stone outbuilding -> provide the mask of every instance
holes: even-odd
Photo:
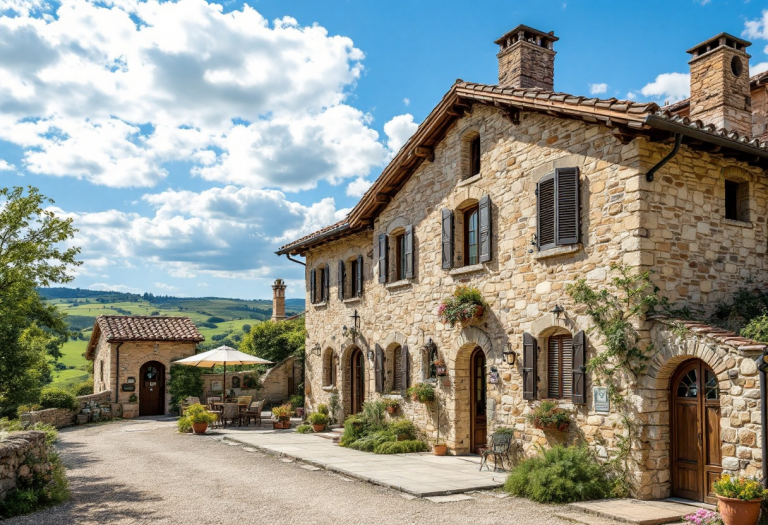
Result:
[[[593,290],[611,287],[611,265],[621,265],[633,273],[652,271],[651,279],[671,305],[686,306],[702,320],[747,283],[761,290],[768,286],[767,74],[749,78],[749,42],[723,32],[690,49],[691,98],[669,106],[564,94],[554,89],[555,35],[521,25],[498,39],[499,84],[487,85],[457,80],[344,220],[282,247],[278,254],[306,257],[306,389],[309,410],[338,394],[344,417],[359,412],[364,402],[401,395],[400,414],[413,420],[430,440],[444,439],[452,454],[477,453],[498,426],[512,427],[522,453],[535,454],[539,444],[585,441],[603,459],[626,453],[627,478],[636,496],[645,499],[673,496],[712,502],[712,482],[723,472],[763,476],[756,361],[766,347],[706,324],[666,319],[639,319],[635,325],[643,345],[654,345],[647,371],[622,386],[630,414],[618,412],[596,377],[582,365],[607,349],[587,314],[566,292],[566,285],[583,278]],[[472,326],[452,326],[442,321],[437,308],[461,283],[478,288],[488,307]],[[526,418],[546,398],[571,415],[568,432],[545,432]],[[409,384],[433,384],[439,402],[430,405],[414,402],[404,395]],[[445,376],[436,374],[435,360],[443,361]]]
[[[166,387],[169,376],[169,368],[173,361],[193,355],[197,344],[205,340],[189,317],[131,316],[100,316],[96,320],[86,352],[86,358],[94,362],[94,393],[112,391],[113,401],[122,405],[124,414],[136,412],[127,409],[125,405],[137,405],[137,416],[169,414],[171,397]]]

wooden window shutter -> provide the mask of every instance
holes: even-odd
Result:
[[[363,292],[363,256],[359,255],[357,259],[357,273],[356,277],[357,281],[356,291],[357,293],[357,297],[361,297]]]
[[[492,258],[492,251],[491,247],[492,235],[492,210],[490,198],[487,194],[480,199],[478,206],[479,251],[479,262],[489,262]]]
[[[738,184],[737,193],[737,198],[738,204],[737,208],[738,212],[738,220],[746,222],[750,222],[749,197],[749,182],[742,182]]]
[[[329,298],[330,271],[330,264],[326,264],[324,274],[323,295],[322,300],[326,302]]]
[[[547,343],[548,352],[547,359],[547,390],[549,398],[561,398],[561,380],[560,371],[562,366],[561,357],[560,338],[556,337],[550,337]]]
[[[414,247],[413,226],[408,224],[405,229],[405,278],[414,278]]]
[[[402,375],[401,386],[402,390],[400,394],[405,395],[407,390],[410,385],[410,360],[409,349],[407,345],[403,345],[401,349],[401,367]]]
[[[441,235],[442,243],[441,241],[442,247],[441,251],[442,255],[442,269],[451,269],[453,264],[453,213],[451,209],[442,209],[441,215],[442,217]]]
[[[556,205],[557,214],[556,227],[557,234],[556,241],[556,245],[569,245],[578,243],[579,239],[579,168],[558,168],[555,170],[556,194],[557,198]]]
[[[310,302],[313,304],[317,302],[316,297],[316,270],[311,268],[310,273]]]
[[[555,179],[554,172],[543,177],[537,185],[537,242],[539,250],[545,250],[556,246],[555,237],[555,219],[556,215],[555,208]]]
[[[537,354],[538,352],[536,338],[530,333],[523,333],[523,399],[528,400],[534,400],[537,396]]]
[[[374,364],[375,372],[375,391],[381,393],[379,392],[383,392],[384,386],[384,358],[383,351],[380,345],[376,343],[375,348],[375,354],[374,356],[375,360]]]
[[[586,362],[585,358],[586,344],[584,331],[579,331],[573,336],[572,343],[572,396],[571,396],[573,404],[582,404],[586,403]]]
[[[345,263],[343,260],[339,260],[338,265],[337,285],[338,291],[339,300],[344,300],[345,296]]]
[[[388,238],[386,234],[383,233],[379,235],[378,249],[379,263],[379,283],[386,283],[387,281],[388,268],[387,264],[388,260]]]

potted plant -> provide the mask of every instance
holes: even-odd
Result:
[[[445,456],[447,452],[447,444],[441,441],[439,441],[434,444],[432,448],[433,450],[433,455],[440,456]]]
[[[445,361],[441,359],[436,359],[433,363],[435,367],[436,375],[439,376],[446,376],[447,374],[447,367]]]
[[[417,383],[407,389],[406,393],[411,397],[413,401],[418,401],[424,403],[434,402],[435,398],[435,391],[433,386],[428,383]]]
[[[466,324],[470,323],[482,317],[486,307],[486,303],[483,298],[480,291],[476,287],[465,285],[459,285],[451,296],[443,301],[438,308],[438,314],[442,321],[453,326],[457,323]]]
[[[413,422],[405,418],[396,418],[390,424],[390,430],[396,436],[398,441],[411,440],[416,439],[416,428]]]
[[[124,403],[122,406],[122,410],[123,418],[130,419],[138,416],[139,408],[137,402],[138,400],[136,394],[131,394],[128,400],[128,403]]]
[[[305,400],[304,399],[304,395],[300,394],[296,394],[290,397],[290,403],[292,407],[295,411],[297,417],[303,417],[305,412],[304,405]]]
[[[756,525],[759,516],[761,501],[766,495],[766,491],[762,486],[760,482],[754,479],[741,477],[733,477],[728,474],[723,474],[712,486],[718,500],[718,508],[724,525]]]
[[[315,432],[320,432],[324,430],[329,420],[329,416],[325,414],[319,412],[315,412],[310,414],[307,420],[312,426]]]
[[[207,411],[205,407],[199,403],[195,403],[188,407],[185,414],[192,426],[192,429],[195,434],[204,434],[207,430],[209,424],[213,423],[216,419],[216,415]]]
[[[566,411],[558,407],[556,402],[549,400],[543,400],[531,413],[526,416],[527,421],[533,424],[536,429],[548,431],[557,431],[564,432],[568,430],[570,423],[570,416]]]
[[[384,406],[386,411],[391,415],[395,413],[399,406],[399,399],[387,397],[382,399],[382,403]]]
[[[288,403],[272,408],[273,420],[273,429],[286,429],[290,428],[290,419],[293,413],[291,409],[290,403]]]

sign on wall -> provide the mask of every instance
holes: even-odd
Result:
[[[211,384],[211,391],[215,392],[222,391],[222,382],[220,381],[212,381]]]
[[[608,387],[600,386],[593,386],[593,404],[595,412],[607,414],[610,413],[610,405],[609,392]]]

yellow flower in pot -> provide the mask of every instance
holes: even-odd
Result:
[[[718,500],[718,508],[724,525],[755,525],[760,514],[760,504],[767,493],[759,481],[750,478],[734,477],[724,473],[712,486]]]
[[[290,428],[290,419],[293,414],[292,408],[290,404],[284,404],[277,407],[272,408],[273,420],[273,425],[275,429],[286,429]]]
[[[212,413],[207,411],[205,407],[198,403],[196,403],[187,408],[185,416],[192,424],[192,428],[195,434],[203,434],[207,431],[208,425],[214,422],[217,416]]]

